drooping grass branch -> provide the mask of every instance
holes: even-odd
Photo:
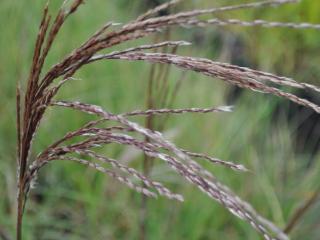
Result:
[[[220,203],[233,214],[248,222],[266,239],[287,239],[286,235],[277,227],[256,213],[250,205],[243,201],[193,159],[201,158],[234,170],[247,170],[244,166],[205,155],[182,149],[164,138],[161,133],[152,130],[141,126],[127,118],[131,116],[155,116],[161,114],[168,114],[226,112],[230,111],[229,107],[207,108],[170,109],[166,106],[162,109],[152,109],[120,114],[112,114],[97,106],[77,102],[55,101],[55,97],[64,84],[72,79],[74,74],[83,66],[99,60],[114,61],[118,59],[125,60],[137,60],[154,63],[171,64],[183,69],[200,73],[240,87],[282,97],[320,113],[320,106],[279,88],[282,86],[312,90],[319,93],[319,88],[310,84],[297,82],[290,78],[282,77],[269,73],[201,58],[180,56],[175,53],[145,53],[146,50],[187,45],[185,41],[168,41],[145,45],[117,51],[102,55],[99,51],[136,39],[140,39],[170,27],[176,27],[198,25],[203,26],[208,24],[217,25],[236,24],[240,26],[257,26],[319,29],[318,25],[265,22],[260,20],[249,23],[232,20],[210,20],[204,23],[198,16],[221,12],[281,5],[297,2],[293,0],[273,0],[208,9],[202,9],[175,13],[157,17],[158,12],[180,2],[176,0],[165,3],[141,15],[136,19],[122,26],[111,23],[106,24],[63,59],[46,71],[42,68],[58,34],[69,16],[76,12],[83,0],[73,0],[68,7],[64,3],[52,23],[47,4],[44,10],[35,45],[33,59],[23,99],[18,88],[17,93],[17,139],[18,177],[17,240],[22,240],[22,221],[24,209],[31,184],[40,169],[47,164],[55,160],[72,161],[93,168],[114,178],[131,188],[148,196],[155,197],[159,194],[170,199],[182,200],[182,196],[171,192],[168,188],[133,169],[120,163],[116,160],[95,153],[95,147],[111,144],[130,145],[141,151],[148,157],[162,160],[185,179],[196,186],[210,197]],[[102,119],[90,122],[83,127],[69,133],[46,148],[35,158],[31,159],[32,144],[46,109],[52,105],[69,108],[95,115]],[[106,128],[98,127],[99,123],[107,121],[115,122],[119,125]],[[139,186],[129,180],[128,175],[133,176],[143,182],[145,186]],[[68,145],[67,141],[77,136],[85,137],[80,141]],[[166,86],[163,82],[161,99],[165,102]],[[131,135],[138,135],[146,140],[141,140],[136,136]]]

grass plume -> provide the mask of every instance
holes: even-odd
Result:
[[[183,197],[171,191],[161,183],[153,181],[136,170],[121,164],[116,160],[98,154],[94,150],[99,146],[104,146],[108,144],[130,145],[138,149],[151,158],[158,158],[165,162],[180,175],[210,197],[218,202],[232,213],[250,224],[266,239],[288,239],[283,231],[259,215],[249,204],[238,197],[193,159],[201,158],[234,170],[246,171],[244,166],[180,148],[163,137],[161,133],[142,126],[128,119],[133,116],[151,116],[163,114],[230,112],[231,107],[172,109],[153,109],[117,114],[110,113],[99,106],[78,102],[57,101],[55,97],[64,84],[73,79],[74,74],[84,66],[101,60],[112,61],[117,60],[140,61],[172,65],[185,70],[197,72],[239,87],[284,98],[320,113],[320,106],[314,103],[283,90],[279,87],[285,86],[293,89],[297,88],[319,92],[319,87],[305,83],[300,83],[292,79],[256,70],[196,57],[180,56],[175,53],[145,52],[163,47],[175,47],[189,44],[184,41],[167,41],[101,54],[101,51],[132,40],[139,39],[172,27],[219,25],[228,25],[272,27],[305,28],[319,30],[319,26],[306,23],[287,23],[269,22],[258,20],[251,22],[245,22],[238,20],[222,20],[214,19],[206,21],[198,19],[200,16],[219,12],[232,11],[243,9],[267,7],[297,2],[293,0],[273,0],[208,9],[200,9],[170,14],[163,16],[157,16],[158,12],[180,2],[176,0],[165,3],[143,14],[134,20],[122,26],[116,26],[112,23],[107,23],[68,55],[45,72],[43,68],[47,57],[56,38],[63,25],[69,16],[75,13],[83,2],[82,0],[73,0],[69,6],[63,4],[52,23],[47,4],[44,10],[35,45],[33,58],[24,96],[22,98],[19,86],[17,90],[17,125],[18,191],[17,224],[17,240],[22,240],[22,222],[25,204],[33,181],[41,168],[47,164],[57,160],[74,162],[93,168],[110,176],[136,191],[151,197],[164,196],[170,199],[182,201]],[[97,116],[100,120],[90,122],[78,130],[69,133],[46,148],[34,158],[31,157],[32,145],[33,141],[46,110],[52,106],[66,108],[83,112]],[[99,122],[116,122],[118,126],[106,128],[97,127]],[[128,176],[132,176],[142,181],[145,185],[139,186],[132,182]],[[67,140],[75,139],[76,136],[83,136],[82,140],[68,145]],[[84,159],[83,156],[87,156],[90,160]],[[146,140],[140,140],[142,136]]]

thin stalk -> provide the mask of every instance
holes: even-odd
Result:
[[[143,195],[142,196],[141,204],[140,235],[140,240],[145,240],[146,238],[146,230],[147,208],[147,197]],[[146,103],[147,109],[150,109],[154,107],[153,100],[153,90],[155,71],[155,65],[153,65],[150,71],[148,84],[147,93]],[[143,174],[147,177],[149,176],[151,167],[151,163],[152,159],[148,155],[144,154],[143,165]],[[153,130],[153,115],[152,117],[151,115],[146,117],[145,123],[145,127],[149,129]],[[151,141],[146,137],[145,140],[147,142]]]
[[[24,199],[23,194],[24,193],[19,190],[18,197],[17,217],[16,230],[16,238],[17,240],[21,240],[22,238],[22,227],[23,211]]]
[[[289,234],[294,228],[302,218],[309,209],[315,204],[317,200],[320,195],[320,189],[317,189],[313,194],[300,205],[293,214],[291,218],[289,220],[287,225],[284,230],[284,233]]]

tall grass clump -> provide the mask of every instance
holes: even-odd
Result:
[[[17,86],[17,162],[18,166],[17,223],[17,240],[22,240],[22,221],[29,192],[41,168],[54,161],[75,162],[106,174],[145,196],[154,198],[160,195],[178,201],[183,201],[183,197],[179,194],[171,191],[161,183],[148,178],[149,161],[156,157],[169,165],[172,169],[236,216],[247,222],[266,239],[288,239],[287,235],[275,225],[261,216],[246,202],[242,200],[212,174],[194,160],[200,158],[235,171],[247,171],[245,166],[181,148],[164,138],[160,132],[153,129],[150,122],[143,126],[129,119],[133,116],[141,116],[149,119],[154,116],[193,113],[203,114],[217,112],[232,112],[232,106],[220,106],[209,108],[190,108],[174,109],[165,104],[157,108],[152,104],[146,104],[151,109],[114,114],[96,105],[74,101],[67,101],[56,99],[57,92],[68,82],[73,85],[74,74],[84,66],[100,61],[113,61],[117,60],[150,62],[176,66],[181,69],[195,72],[243,88],[284,98],[320,113],[320,105],[296,96],[290,89],[302,89],[319,93],[319,87],[306,83],[301,83],[289,78],[261,71],[202,58],[177,55],[175,51],[155,52],[163,47],[171,48],[190,44],[185,41],[172,41],[168,40],[105,53],[100,52],[123,43],[153,35],[162,34],[163,30],[174,27],[207,27],[211,25],[228,25],[314,29],[319,30],[320,26],[307,23],[286,23],[257,20],[247,22],[235,19],[206,19],[201,16],[242,9],[270,7],[297,2],[293,0],[271,0],[207,9],[199,9],[157,16],[159,12],[181,2],[181,0],[173,0],[155,7],[131,21],[123,25],[108,22],[68,55],[45,71],[44,64],[58,34],[68,17],[76,12],[84,0],[75,0],[64,3],[52,21],[47,5],[44,9],[35,45],[31,69],[24,92]],[[98,118],[87,123],[80,128],[69,132],[36,155],[32,154],[32,144],[47,109],[56,107],[70,109],[96,116]],[[123,146],[131,146],[144,153],[146,160],[144,174],[100,153],[96,149],[111,143]],[[144,184],[140,185],[133,182],[131,178],[139,180]],[[164,88],[161,94],[167,94]]]

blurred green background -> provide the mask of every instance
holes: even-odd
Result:
[[[215,166],[199,161],[214,174],[244,199],[251,203],[261,214],[283,228],[301,203],[310,197],[320,186],[320,156],[318,152],[319,130],[319,119],[311,111],[298,108],[279,98],[248,91],[238,91],[222,82],[193,73],[187,73],[172,107],[206,107],[230,104],[236,105],[234,113],[218,113],[202,115],[171,116],[163,132],[178,145],[196,152],[204,152],[217,157],[243,164],[250,169],[250,173],[237,173],[219,166]],[[25,240],[74,239],[139,239],[139,220],[142,197],[112,179],[85,167],[70,163],[56,162],[44,168],[40,174],[36,188],[31,191],[25,214],[23,228]],[[178,49],[177,53],[229,62],[292,77],[299,81],[320,85],[320,32],[313,30],[299,30],[231,27],[213,27],[190,29],[173,28],[170,39],[191,41],[194,45]],[[1,45],[0,69],[0,239],[13,239],[15,223],[15,148],[15,87],[18,80],[24,87],[32,58],[33,46],[45,1],[0,0],[0,47]],[[151,174],[154,179],[161,181],[185,196],[185,202],[179,203],[162,198],[148,201],[146,229],[146,239],[191,239],[260,239],[249,225],[234,217],[222,207],[191,186],[159,161],[155,160],[156,164]],[[147,85],[151,64],[142,63],[107,61],[87,66],[75,75],[82,80],[68,83],[57,99],[77,100],[100,105],[106,109],[116,113],[145,108]],[[151,2],[146,0],[116,0],[112,1],[92,0],[87,2],[66,23],[53,46],[46,64],[46,69],[67,54],[107,21],[124,23],[142,13]],[[304,0],[297,4],[279,7],[223,13],[219,17],[249,20],[259,18],[267,20],[320,23],[320,1]],[[36,155],[46,146],[63,135],[67,130],[75,129],[88,120],[87,116],[66,110],[50,109],[46,114],[35,142],[32,155]],[[320,205],[317,201],[290,233],[291,239],[320,239]],[[139,169],[144,156],[126,148],[107,146],[104,150],[108,156],[124,161]],[[246,2],[241,0],[235,1],[186,0],[174,10],[212,7]],[[173,67],[168,78],[170,92],[182,73]],[[308,126],[312,125],[310,141],[300,141],[305,130],[300,128],[303,124]],[[154,41],[153,36],[149,38],[119,46],[121,48]],[[56,12],[62,1],[50,2],[52,15]],[[136,119],[143,124],[143,119]]]

